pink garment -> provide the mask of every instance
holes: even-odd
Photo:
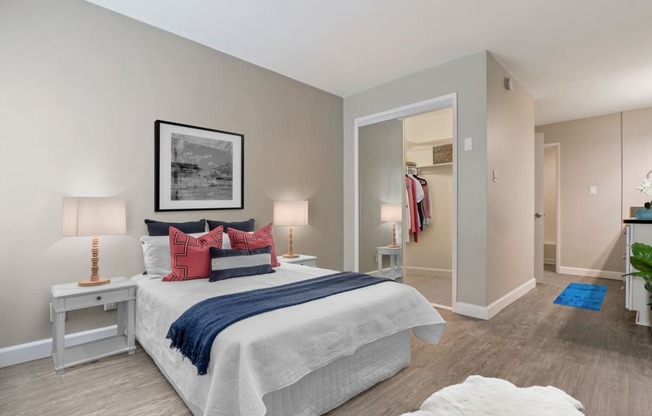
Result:
[[[410,209],[410,229],[414,235],[414,241],[418,243],[419,221],[418,212],[416,204],[415,195],[415,187],[414,182],[411,178],[406,176],[406,186],[408,193],[408,201]]]
[[[422,231],[422,220],[418,205],[423,200],[424,196],[422,188],[420,183],[414,176],[408,175],[412,182],[413,186],[412,191],[413,189],[415,211],[416,215],[416,223],[418,231]]]

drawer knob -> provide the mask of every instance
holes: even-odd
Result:
[[[97,296],[97,298],[96,298],[98,301],[102,299],[102,297],[101,296]]]

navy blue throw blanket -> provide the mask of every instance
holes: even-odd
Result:
[[[249,317],[269,311],[296,305],[323,298],[336,294],[392,280],[351,272],[343,272],[330,275],[273,287],[209,298],[194,305],[182,314],[171,326],[166,337],[171,340],[170,348],[176,348],[198,368],[198,375],[206,375],[209,363],[211,347],[216,336],[229,325]]]

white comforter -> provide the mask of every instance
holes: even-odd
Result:
[[[163,282],[159,279],[149,279],[145,276],[138,277],[136,336],[141,344],[162,368],[193,411],[199,409],[207,415],[264,415],[266,410],[263,401],[263,395],[294,383],[307,374],[343,356],[352,354],[357,348],[376,340],[412,328],[415,335],[427,343],[437,343],[444,331],[445,321],[419,292],[409,286],[393,282],[383,283],[339,294],[292,307],[280,309],[252,317],[232,325],[219,334],[213,345],[207,376],[198,376],[196,368],[177,351],[169,348],[170,340],[164,339],[171,324],[189,307],[206,298],[232,293],[279,285],[329,274],[336,271],[288,264],[275,268],[276,273],[230,279],[211,283],[205,279],[181,282]]]

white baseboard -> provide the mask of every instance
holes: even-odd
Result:
[[[497,314],[510,304],[517,300],[528,292],[536,287],[536,280],[533,278],[523,284],[505,295],[488,306],[488,317],[491,318]]]
[[[454,311],[455,313],[479,319],[488,320],[488,312],[487,307],[457,301],[455,305]]]
[[[610,279],[615,280],[622,280],[624,272],[604,271],[605,270],[587,269],[559,266],[559,274],[566,274],[587,277],[593,277]]]
[[[8,347],[0,349],[0,368],[51,356],[52,346],[52,338],[46,339]],[[65,336],[65,345],[68,347],[116,335],[117,333],[117,325],[104,327],[76,333]]]
[[[436,275],[440,277],[452,278],[452,269],[443,269],[429,268],[417,267],[407,266],[406,269],[407,273],[413,272],[414,274],[421,275]]]
[[[457,302],[455,308],[455,312],[459,314],[485,320],[488,320],[497,314],[510,304],[517,300],[531,290],[536,287],[536,283],[535,279],[530,279],[530,280],[508,293],[488,306],[482,306],[460,302]]]
[[[549,265],[556,265],[556,259],[552,258],[544,258],[544,264]]]

